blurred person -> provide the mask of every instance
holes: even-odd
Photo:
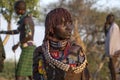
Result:
[[[107,15],[105,24],[104,25],[105,36],[106,36],[105,42],[105,46],[106,56],[108,56],[109,60],[108,66],[109,66],[110,71],[112,79],[113,80],[120,80],[120,31],[119,27],[116,23],[115,20],[115,16],[111,13]]]
[[[15,30],[4,31],[0,31],[1,34],[9,34],[13,35],[16,34],[20,34],[20,35],[19,39],[20,38],[18,43],[12,47],[12,49],[15,53],[15,51],[18,47],[19,46],[20,46],[22,50],[19,61],[17,65],[15,76],[16,76],[16,80],[23,80],[28,77],[30,79],[28,80],[33,80],[32,76],[32,72],[33,56],[33,52],[35,48],[35,45],[33,40],[34,36],[34,23],[31,16],[30,16],[29,12],[26,11],[26,3],[24,1],[20,0],[18,1],[16,1],[14,5],[14,8],[17,15],[20,15],[20,20],[18,22],[19,27]]]

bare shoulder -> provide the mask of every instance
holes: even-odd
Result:
[[[70,49],[71,52],[77,55],[78,51],[82,57],[83,56],[85,51],[83,49],[81,45],[75,42],[73,42]]]
[[[38,48],[37,46],[34,52],[37,53],[41,53],[42,51],[42,46],[38,46]]]
[[[24,19],[24,21],[25,23],[34,24],[33,20],[31,16],[26,16]]]

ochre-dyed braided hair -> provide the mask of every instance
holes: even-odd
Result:
[[[71,15],[66,9],[62,8],[56,8],[52,10],[47,14],[45,22],[45,36],[44,41],[48,40],[48,37],[51,36],[51,38],[54,34],[54,28],[58,25],[63,23],[63,18],[64,20],[64,24],[68,23],[66,22],[71,22],[72,24],[72,20]]]

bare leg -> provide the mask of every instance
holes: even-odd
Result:
[[[118,72],[120,68],[120,59],[119,61],[120,55],[120,50],[116,52],[116,53],[112,58],[115,70],[116,78],[116,80],[120,80],[120,74]]]
[[[25,80],[25,77],[20,76],[16,76],[16,80]]]
[[[32,76],[28,76],[29,80],[33,80],[33,77]]]
[[[108,66],[110,70],[111,77],[112,79],[110,80],[116,80],[115,70],[112,58],[110,58],[109,61]]]

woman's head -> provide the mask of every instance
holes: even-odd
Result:
[[[104,29],[105,35],[107,35],[110,25],[114,22],[115,18],[113,14],[111,13],[107,15],[105,24],[104,25]]]
[[[114,22],[115,18],[113,14],[111,13],[109,14],[108,14],[106,18],[106,22],[109,24],[112,24]]]
[[[62,8],[57,8],[52,10],[47,14],[45,22],[45,39],[48,39],[49,36],[54,36],[55,32],[55,28],[59,25],[63,24],[66,25],[69,23],[73,24],[72,23],[72,20],[71,15],[66,9]]]
[[[26,3],[25,2],[20,0],[21,1],[16,1],[14,5],[14,7],[16,14],[21,15],[19,14],[24,14],[26,11]]]

